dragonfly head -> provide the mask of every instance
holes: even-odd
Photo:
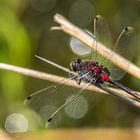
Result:
[[[79,57],[78,59],[74,60],[73,59],[70,63],[70,69],[75,72],[79,71],[80,65],[82,61]]]

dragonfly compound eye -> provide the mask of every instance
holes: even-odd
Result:
[[[82,60],[79,58],[77,60],[78,65],[80,63],[81,63]]]
[[[77,63],[74,59],[72,62],[71,60],[70,66],[71,70],[76,71],[77,71]]]

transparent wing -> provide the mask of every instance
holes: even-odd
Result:
[[[93,108],[96,103],[100,101],[103,97],[98,94],[94,93],[88,92],[84,90],[86,88],[81,89],[73,88],[66,86],[62,84],[57,84],[59,85],[52,85],[29,96],[26,100],[26,104],[27,104],[39,114],[41,118],[44,125],[46,125],[48,120],[52,115],[53,120],[49,123],[49,127],[56,127],[61,125],[61,121],[63,125],[64,118],[71,119],[69,118],[75,119],[79,119],[84,117],[85,115],[89,110],[89,109]],[[89,84],[90,83],[87,83],[87,87]],[[68,82],[68,79],[67,81],[64,82]],[[54,112],[55,114],[53,116]],[[56,113],[55,112],[57,111],[57,113]]]
[[[100,15],[97,15],[95,19],[94,20],[94,36],[96,37],[97,41],[101,42],[105,45],[109,47],[111,47],[112,43],[111,35],[109,27],[105,19],[105,18]]]
[[[135,40],[135,32],[133,28],[131,27],[126,27],[121,33],[118,38],[113,48],[111,49],[115,52],[121,56],[125,58],[130,61],[131,61],[134,54],[134,49],[136,41]],[[111,62],[107,64],[109,65],[112,77],[113,78],[116,80],[118,80],[122,78],[126,72],[122,70],[116,66],[112,63]],[[112,56],[112,54],[110,54],[107,61],[108,63],[108,61]],[[129,69],[130,63],[125,64],[127,65],[127,69]]]
[[[100,42],[113,51],[130,61],[132,60],[132,57],[134,53],[134,49],[133,49],[135,45],[135,32],[133,28],[131,27],[127,27],[122,31],[117,40],[114,46],[112,44],[111,34],[107,23],[105,19],[101,16],[99,15],[98,14],[94,20],[94,35],[92,35],[96,41],[96,49],[91,51],[92,50],[86,52],[90,53],[92,57],[89,57],[93,60],[95,60],[97,61],[102,65],[106,67],[111,71],[111,75],[114,80],[118,80],[122,78],[126,72],[125,72],[116,66],[112,63],[111,64],[110,58],[113,56],[112,53],[108,55],[108,58],[106,58],[100,55],[98,52],[100,49],[100,45],[99,47],[98,42]],[[87,46],[83,45],[80,41],[80,46],[81,46],[87,50]],[[77,49],[78,47],[75,45],[73,46]],[[127,66],[129,68],[130,63],[128,63]],[[76,54],[80,55],[78,53]],[[76,51],[78,52],[80,51]],[[91,36],[91,33],[90,34]]]
[[[96,42],[96,49],[91,53],[93,53],[92,55],[93,59],[97,61],[102,65],[104,65],[104,59],[106,59],[97,52],[100,50],[100,45],[99,47],[98,42],[100,42],[105,45],[109,47],[110,48],[112,46],[111,35],[109,27],[105,19],[105,18],[100,15],[97,15],[95,19],[94,20],[94,34]]]
[[[132,27],[127,27],[122,31],[117,40],[114,46],[112,45],[111,40],[111,34],[110,34],[108,25],[104,18],[102,16],[98,15],[95,20],[94,25],[94,30],[96,38],[96,40],[100,42],[109,48],[113,51],[122,56],[128,60],[131,61],[134,53],[133,48],[135,45],[135,32]],[[109,56],[108,54],[108,58],[105,58],[99,55],[95,55],[97,56],[97,60],[95,57],[96,60],[100,62],[101,65],[108,67],[111,73],[111,75],[114,80],[118,80],[122,78],[126,72],[125,72],[119,68],[109,61],[109,59],[113,56],[112,53]],[[97,47],[96,47],[98,51],[100,49],[97,42]],[[129,65],[130,65],[128,62],[127,66],[129,69]]]
[[[101,42],[106,45],[111,47],[111,36],[110,31],[108,25],[106,21],[102,16],[99,15],[98,14],[94,20],[94,32],[93,34],[90,32],[86,30],[84,31],[96,40],[96,45],[94,50],[91,49],[81,42],[75,38],[71,37],[70,40],[70,47],[72,51],[76,54],[80,56],[84,56],[84,57],[89,59],[94,60],[101,62],[102,62],[103,58],[99,53],[97,53],[99,49],[100,49],[98,45],[98,41]]]

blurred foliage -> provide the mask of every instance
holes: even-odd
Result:
[[[140,45],[140,27],[139,29],[140,21],[140,0],[117,0],[119,1],[111,0],[106,1],[98,0],[76,0],[78,1],[70,0],[23,0],[25,1],[17,0],[0,0],[0,58],[1,62],[8,63],[15,65],[31,68],[59,75],[66,76],[62,71],[43,63],[39,62],[34,58],[34,54],[37,54],[66,67],[69,67],[69,62],[73,59],[79,57],[73,54],[69,46],[69,36],[62,32],[56,31],[50,31],[50,27],[54,25],[53,17],[55,13],[59,13],[63,15],[75,24],[85,29],[91,30],[93,33],[93,19],[97,13],[105,17],[111,29],[113,41],[115,40],[123,28],[129,25],[135,28],[137,35],[137,46],[133,46],[132,51],[135,51],[133,62],[140,67],[140,59],[139,55],[140,49],[138,46]],[[140,126],[140,114],[138,109],[123,102],[113,97],[109,96],[104,100],[102,101],[92,110],[81,121],[73,121],[67,120],[63,126],[68,127],[88,127],[86,126],[94,127],[106,126],[113,127],[131,127]],[[25,113],[30,123],[32,119],[38,120],[38,117],[28,117],[30,113],[35,114],[30,111],[26,113],[23,103],[25,97],[33,92],[42,88],[49,84],[49,82],[43,81],[37,79],[29,78],[10,72],[0,71],[0,124],[3,128],[6,117],[12,113],[16,112]],[[127,74],[120,82],[135,90],[140,90],[140,81]],[[37,121],[39,125],[40,121]]]

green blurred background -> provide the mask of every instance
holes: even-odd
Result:
[[[105,17],[111,29],[113,41],[115,40],[122,29],[129,25],[134,27],[137,35],[137,45],[131,50],[136,52],[132,61],[138,66],[140,65],[139,46],[140,42],[139,38],[140,34],[140,0],[109,0],[105,1],[101,0],[34,0],[0,0],[0,62],[6,63],[38,70],[62,76],[68,76],[65,73],[47,64],[45,64],[37,60],[34,56],[36,54],[53,61],[65,67],[69,68],[69,62],[73,59],[78,57],[71,50],[69,46],[69,36],[61,31],[50,31],[50,27],[51,27],[57,24],[53,21],[53,16],[57,13],[62,14],[72,22],[82,28],[93,31],[93,18],[98,14],[99,14]],[[52,83],[45,81],[24,76],[15,73],[4,71],[0,71],[0,126],[5,127],[7,117],[13,113],[22,113],[28,120],[29,126],[29,130],[43,128],[40,124],[40,119],[33,111],[24,107],[23,102],[28,95]],[[67,122],[62,123],[62,127],[112,127],[140,127],[140,110],[116,98],[109,96],[107,96],[93,109],[82,119],[75,121],[71,120],[67,120]],[[127,74],[120,82],[135,90],[140,91],[140,81]]]

